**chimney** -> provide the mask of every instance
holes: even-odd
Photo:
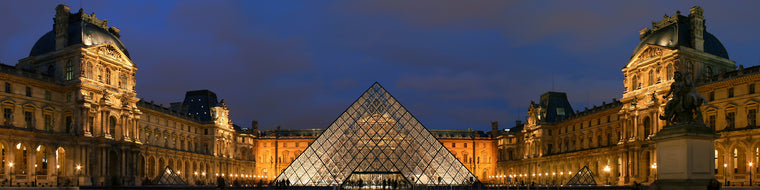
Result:
[[[252,129],[257,130],[258,130],[258,121],[256,120],[252,120]]]
[[[496,121],[492,121],[491,124],[492,131],[491,132],[491,137],[494,138],[497,136],[498,136],[498,122]]]
[[[63,48],[67,46],[69,37],[68,34],[70,10],[70,7],[60,4],[56,8],[56,15],[54,19],[55,43],[55,49],[58,50]]]
[[[689,17],[691,34],[692,38],[691,40],[691,44],[693,48],[700,51],[704,51],[704,43],[703,34],[705,30],[704,20],[703,13],[704,10],[698,6],[694,6],[696,7],[691,8]]]

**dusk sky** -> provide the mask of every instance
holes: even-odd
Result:
[[[82,8],[121,30],[121,39],[139,70],[136,75],[138,97],[164,105],[183,100],[186,91],[204,89],[213,91],[230,106],[232,121],[243,127],[250,127],[251,120],[258,120],[262,129],[272,129],[279,125],[285,128],[325,128],[376,81],[382,85],[428,128],[490,130],[490,121],[499,121],[501,129],[513,126],[515,120],[525,120],[530,100],[537,101],[542,93],[549,91],[566,92],[574,110],[579,110],[621,98],[623,90],[622,67],[628,62],[639,40],[638,31],[678,11],[687,16],[692,6],[703,6],[707,30],[718,38],[726,48],[730,59],[746,67],[760,65],[760,1],[502,1],[378,0],[331,1],[94,1],[0,1],[0,62],[11,65],[28,56],[33,45],[42,35],[52,30],[56,4],[66,4],[75,12]]]

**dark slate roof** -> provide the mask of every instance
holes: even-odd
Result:
[[[680,15],[676,15],[671,17],[665,18],[661,21],[653,24],[652,30],[643,35],[639,44],[634,51],[632,57],[636,55],[646,44],[650,44],[655,45],[673,48],[677,48],[681,46],[692,48],[691,25],[688,17]],[[704,52],[728,59],[729,59],[726,49],[716,37],[705,30],[703,33],[704,45]]]
[[[210,109],[211,108],[219,105],[216,94],[214,92],[207,90],[198,90],[194,91],[190,91],[186,92],[185,98],[182,104],[187,110],[190,115],[204,121],[209,121],[213,120]]]
[[[126,48],[120,40],[119,37],[110,32],[106,29],[88,22],[87,19],[82,19],[84,13],[80,12],[70,16],[69,22],[68,35],[69,37],[67,47],[72,45],[81,44],[88,46],[101,44],[114,43],[128,58],[130,56]],[[35,56],[44,54],[50,52],[55,51],[55,32],[51,30],[51,31],[42,36],[34,45],[30,52],[30,56]],[[94,23],[98,21],[90,21]]]
[[[541,121],[552,123],[564,119],[562,118],[570,117],[574,115],[573,110],[567,98],[566,93],[560,92],[547,92],[542,95],[539,104],[540,107],[546,110],[544,117]],[[563,114],[557,111],[563,111]]]

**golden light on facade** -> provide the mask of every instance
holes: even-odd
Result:
[[[611,170],[609,166],[605,166],[603,170],[606,172],[610,172]]]
[[[653,163],[651,166],[652,169],[656,169],[657,167],[657,163]]]

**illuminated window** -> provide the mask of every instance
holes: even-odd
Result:
[[[93,79],[93,66],[91,62],[87,62],[86,75],[87,78],[89,79]]]
[[[733,163],[734,173],[738,173],[738,150],[735,148],[733,151]]]
[[[65,80],[72,80],[73,78],[73,65],[72,61],[68,61],[65,66]]]
[[[715,168],[714,173],[717,174],[718,174],[718,150],[715,150],[714,160],[715,166],[714,164]]]

